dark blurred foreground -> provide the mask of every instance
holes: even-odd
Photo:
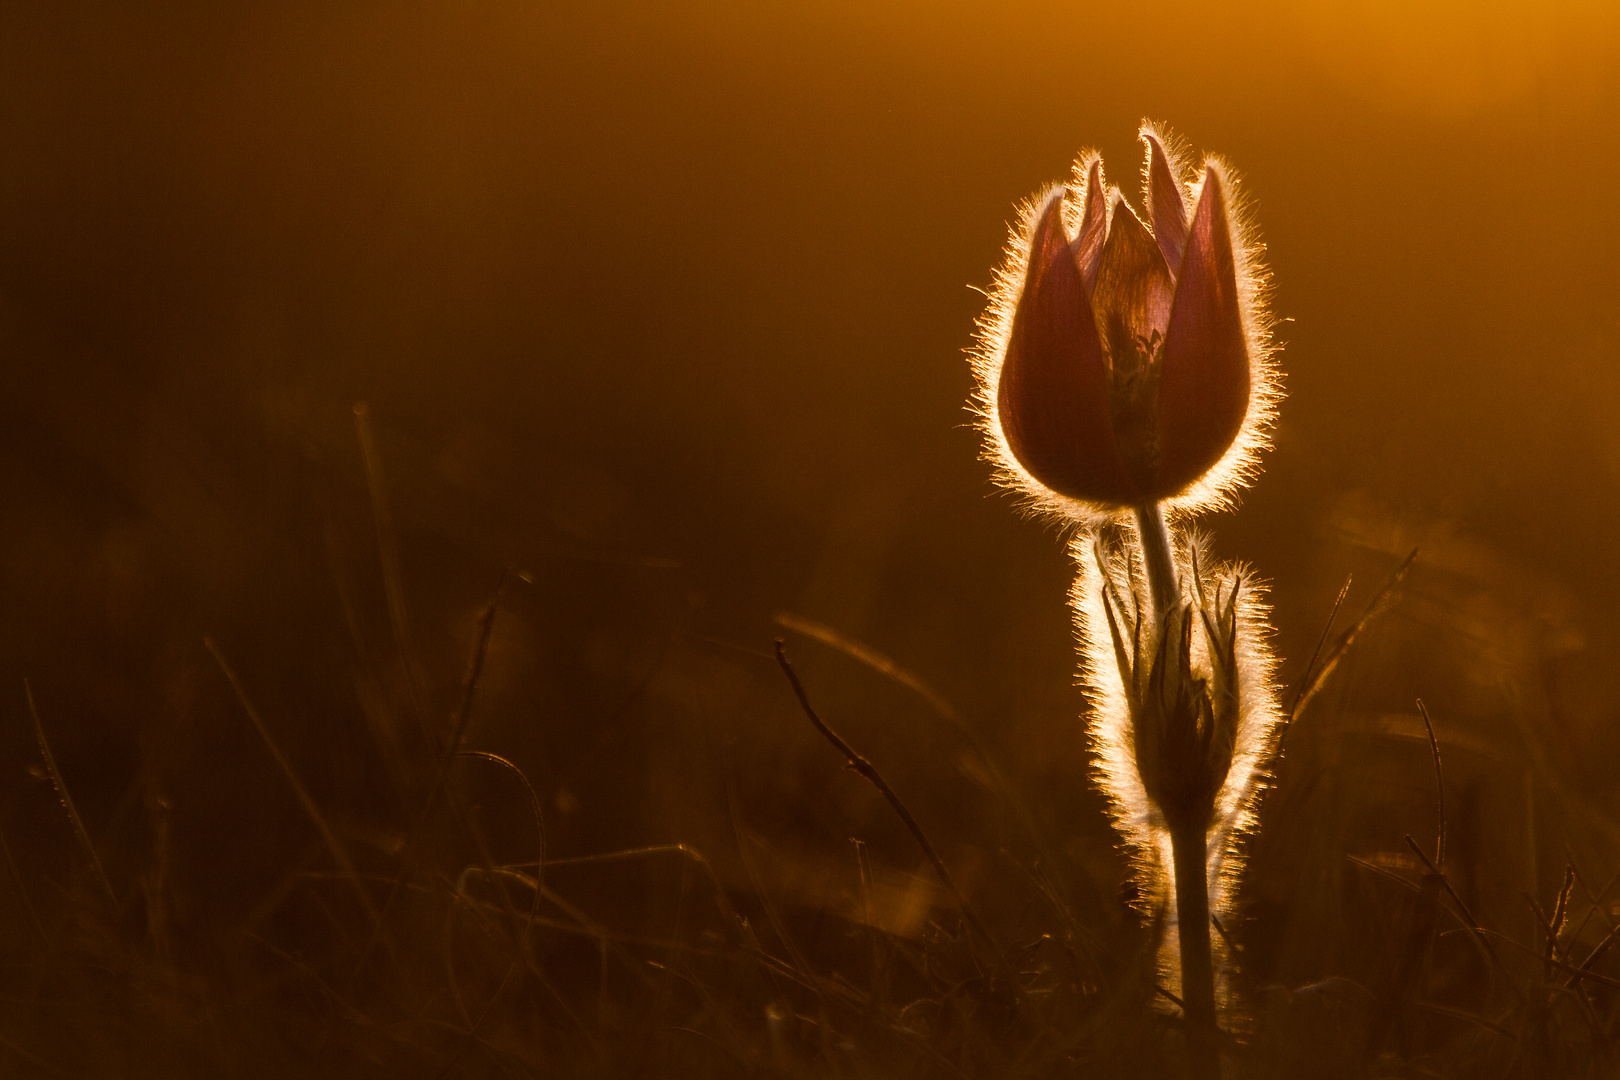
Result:
[[[1253,1076],[1607,1076],[1616,1070],[1620,837],[1614,631],[1620,232],[1606,180],[1620,167],[1615,13],[1572,1],[1551,5],[1257,6],[1246,15],[1054,5],[401,5],[117,8],[0,5],[0,557],[0,824],[8,867],[0,875],[0,1067],[14,1075],[1175,1075],[1179,1033],[1145,962],[1154,945],[1122,893],[1124,867],[1086,774],[1060,543],[992,496],[966,417],[966,344],[1013,205],[1095,144],[1132,196],[1137,120],[1153,115],[1243,170],[1276,276],[1289,395],[1267,470],[1240,511],[1209,519],[1217,550],[1271,579],[1285,679],[1298,686],[1346,575],[1354,579],[1327,646],[1356,621],[1411,549],[1419,557],[1289,735],[1244,886],[1234,1061]],[[771,652],[781,636],[818,712],[881,770],[924,829],[991,938],[977,937],[889,807],[808,724]],[[1441,749],[1447,840],[1438,871],[1436,773],[1418,696]],[[40,731],[83,828],[62,806]]]

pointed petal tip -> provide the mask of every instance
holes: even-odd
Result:
[[[1068,185],[1078,197],[1090,199],[1094,193],[1104,189],[1103,175],[1104,171],[1102,157],[1098,151],[1088,149],[1077,156],[1070,171],[1071,178]]]
[[[1246,421],[1252,385],[1252,371],[1239,288],[1233,241],[1219,166],[1206,163],[1204,181],[1187,235],[1187,248],[1166,332],[1158,396],[1161,474],[1167,486],[1185,487],[1213,467],[1236,441]]]
[[[1099,504],[1121,501],[1121,492],[1130,493],[1120,473],[1109,414],[1107,372],[1089,296],[1062,221],[1066,188],[1050,191],[1033,210],[1028,267],[1010,326],[996,394],[996,415],[1007,450],[1036,483],[1068,499]]]
[[[1100,154],[1092,154],[1088,163],[1084,161],[1077,163],[1075,174],[1077,178],[1083,176],[1083,195],[1088,204],[1106,194],[1103,171],[1103,162]]]
[[[1229,212],[1238,211],[1231,219],[1234,226],[1243,215],[1239,209],[1244,200],[1241,194],[1242,176],[1223,159],[1213,155],[1206,158],[1197,190],[1200,196],[1205,190],[1215,192],[1220,201],[1218,205]]]
[[[1144,122],[1139,132],[1139,138],[1146,150],[1144,171],[1150,182],[1156,171],[1162,170],[1162,178],[1178,182],[1177,165],[1184,155],[1180,144],[1153,122]],[[1177,190],[1184,190],[1182,184],[1176,183]]]
[[[1233,233],[1234,225],[1231,216],[1231,202],[1229,197],[1232,181],[1223,164],[1217,160],[1210,160],[1205,163],[1201,180],[1197,189],[1197,197],[1189,222],[1189,229],[1204,228],[1217,228],[1214,218],[1220,219],[1218,228],[1229,246],[1239,239]],[[1200,222],[1206,212],[1212,216],[1208,220]]]
[[[1148,125],[1144,125],[1141,137],[1147,148],[1147,160],[1145,164],[1146,201],[1153,232],[1173,276],[1179,276],[1182,256],[1185,249],[1188,220],[1186,192],[1159,132]]]
[[[1028,238],[1029,249],[1027,274],[1038,276],[1044,272],[1057,251],[1068,247],[1069,239],[1063,219],[1063,211],[1069,188],[1059,185],[1050,190],[1033,208]]]
[[[1050,219],[1054,209],[1060,209],[1068,196],[1070,189],[1067,185],[1059,184],[1051,187],[1048,191],[1044,192],[1035,204],[1032,217],[1038,223],[1038,227],[1044,228]]]
[[[1089,297],[1093,289],[1107,229],[1106,192],[1103,187],[1101,156],[1093,154],[1085,179],[1084,196],[1079,233],[1071,245],[1076,261],[1080,268],[1085,289]]]

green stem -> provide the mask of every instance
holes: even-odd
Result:
[[[1179,604],[1180,596],[1170,538],[1160,504],[1154,502],[1135,508],[1139,537],[1157,618],[1162,626],[1165,615]]]
[[[1189,1043],[1189,1077],[1193,1080],[1216,1080],[1220,1075],[1214,992],[1214,976],[1206,866],[1206,834],[1203,827],[1173,827],[1171,834],[1181,971],[1181,993]]]

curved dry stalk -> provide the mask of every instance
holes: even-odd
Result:
[[[468,724],[492,637],[495,617],[506,588],[509,571],[503,567],[494,592],[480,617],[479,634],[464,684],[462,698],[453,721],[449,742],[435,772],[434,779],[421,808],[404,838],[401,855],[409,851],[429,821],[438,799],[444,791]],[[405,884],[409,869],[403,862],[382,905],[373,935],[361,951],[350,975],[351,980],[358,978],[384,931],[384,918],[391,910]]]
[[[910,832],[942,883],[953,897],[969,927],[991,951],[992,955],[1000,962],[1005,962],[995,941],[965,896],[957,886],[946,865],[908,809],[869,760],[858,753],[820,718],[809,701],[808,695],[786,655],[784,642],[778,639],[775,643],[776,658],[794,691],[802,710],[815,728],[844,756],[849,767],[871,783],[885,799]]]
[[[1437,827],[1436,850],[1434,862],[1438,871],[1443,872],[1445,864],[1445,853],[1447,826],[1446,815],[1444,778],[1440,748],[1428,711],[1422,700],[1417,698],[1416,704],[1423,722],[1430,743],[1434,765],[1437,794]]]
[[[974,732],[972,727],[947,699],[919,676],[869,645],[827,625],[790,612],[778,612],[772,620],[784,628],[804,635],[852,659],[914,693],[950,724],[976,758],[988,777],[990,785],[1017,817],[1033,847],[1039,864],[1049,866],[1060,865],[1061,850],[1053,848],[1023,794],[1008,778],[995,757]],[[1076,936],[1095,946],[1098,931],[1082,925],[1071,909],[1048,890],[1048,898]],[[1094,916],[1113,911],[1112,899],[1104,896],[1090,875],[1079,875],[1079,886],[1087,891],[1088,900],[1095,906]]]

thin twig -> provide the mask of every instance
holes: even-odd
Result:
[[[548,859],[547,865],[553,868],[620,861],[660,854],[676,854],[684,856],[702,868],[711,883],[717,905],[723,915],[734,927],[740,925],[740,918],[725,894],[725,889],[712,865],[699,849],[684,843],[670,843],[589,855]],[[525,867],[527,863],[504,864],[505,869]]]
[[[1318,660],[1340,610],[1352,586],[1353,575],[1347,575],[1346,580],[1337,595],[1309,661],[1302,676],[1287,715],[1292,716],[1298,712],[1300,700],[1305,688],[1310,682]]]
[[[408,852],[427,824],[438,799],[445,789],[450,771],[468,726],[472,706],[483,670],[497,610],[505,589],[509,571],[503,567],[494,593],[480,618],[479,636],[469,667],[462,698],[452,725],[451,736],[426,798],[402,845],[401,856]],[[380,910],[385,914],[391,910],[406,881],[410,869],[403,862]],[[350,978],[356,978],[365,965],[382,932],[383,923],[379,920],[372,938],[361,951]]]
[[[453,1059],[439,1074],[441,1078],[455,1072],[466,1051],[482,1047],[483,1041],[478,1032],[514,975],[520,962],[526,962],[530,971],[557,1001],[585,1035],[590,1038],[588,1030],[563,1000],[527,947],[534,920],[538,914],[538,892],[524,923],[525,929],[504,976],[476,1020],[467,1015],[467,1041],[462,1054]],[[465,866],[452,889],[459,901],[468,898],[465,886],[468,875],[480,869],[492,878],[500,876],[485,837],[469,809],[453,790],[446,790],[446,797],[457,818],[474,842],[479,858],[479,866]],[[540,805],[538,797],[521,772],[506,759],[481,751],[459,751],[450,759],[479,758],[503,764],[518,774],[528,792],[532,810],[539,822]],[[447,970],[452,972],[452,990],[457,996],[458,1007],[466,1014],[466,1008],[453,974],[453,931],[451,915],[447,915],[445,938],[445,954]],[[498,890],[506,916],[515,924],[521,916],[504,885]],[[543,848],[536,864],[537,879],[543,872],[545,863]],[[543,821],[539,825],[543,845]],[[486,927],[494,926],[485,918]]]
[[[1518,1042],[1518,1037],[1503,1027],[1476,1014],[1463,1010],[1428,1001],[1416,1001],[1416,1007],[1441,1015],[1471,1023],[1510,1042]]]
[[[62,777],[39,716],[29,680],[23,679],[24,688],[38,744],[49,774],[62,804],[65,809],[79,843],[95,872],[98,881],[113,907],[117,907],[117,899],[100,858],[89,837],[77,808]]]
[[[469,723],[473,704],[486,661],[496,615],[507,585],[509,571],[504,568],[498,578],[495,590],[480,618],[478,642],[464,683],[463,694],[453,725],[445,765],[447,770],[449,758],[457,754]],[[443,775],[441,770],[440,783],[442,787]]]
[[[1575,873],[1573,865],[1567,863],[1563,882],[1555,902],[1554,910],[1547,924],[1547,958],[1550,962],[1558,957],[1558,940],[1566,925],[1569,909],[1569,902],[1574,889]],[[1549,970],[1549,981],[1552,974]]]
[[[1548,962],[1554,968],[1573,976],[1572,983],[1584,979],[1589,979],[1610,987],[1620,988],[1620,980],[1582,969],[1557,959]],[[1533,949],[1503,933],[1481,927],[1480,932],[1491,937],[1498,938],[1529,955],[1542,959]]]
[[[1565,844],[1566,863],[1574,872],[1576,881],[1581,887],[1589,906],[1581,920],[1570,934],[1571,945],[1578,942],[1593,914],[1600,914],[1606,926],[1613,928],[1616,923],[1599,907],[1602,902],[1592,891],[1590,885],[1583,874],[1577,868],[1572,854]],[[1603,891],[1604,898],[1613,886],[1616,879],[1612,877]]]
[[[1415,547],[1391,575],[1366,608],[1360,618],[1342,634],[1327,658],[1307,682],[1303,683],[1285,723],[1284,733],[1301,714],[1320,690],[1360,634],[1388,605],[1396,588],[1408,572],[1419,552]]]
[[[870,761],[859,754],[821,719],[814,709],[802,684],[786,655],[784,642],[778,639],[774,644],[777,661],[793,689],[803,711],[812,724],[845,758],[849,766],[877,789],[911,833],[942,883],[951,894],[968,925],[992,951],[999,960],[1001,953],[994,940],[954,881],[947,867],[910,812]]]
[[[447,916],[445,954],[447,970],[451,972],[450,984],[467,1025],[469,1038],[475,1038],[493,1010],[516,972],[521,960],[527,957],[527,951],[539,914],[546,862],[545,827],[540,799],[525,774],[511,761],[494,753],[483,751],[459,751],[455,757],[485,760],[508,769],[520,780],[528,796],[537,829],[538,843],[536,874],[533,880],[531,903],[524,929],[507,969],[494,993],[490,996],[476,1019],[472,1018],[466,1009],[454,976],[450,919],[454,912],[456,903],[465,895],[465,880],[471,868],[464,870],[454,892],[455,899]],[[492,876],[497,876],[500,868],[487,864],[484,870]],[[459,1056],[447,1065],[447,1070],[461,1060]],[[511,906],[503,885],[502,898]]]
[[[872,647],[829,626],[792,613],[782,612],[773,617],[774,621],[785,628],[805,635],[857,661],[916,694],[940,716],[950,723],[979,761],[995,789],[1017,816],[1041,860],[1049,864],[1057,864],[1057,853],[1050,845],[1024,797],[1008,779],[993,756],[950,702],[926,683],[922,678]],[[1098,908],[1104,906],[1104,899],[1089,876],[1085,876],[1083,885]],[[1117,609],[1121,605],[1116,594],[1113,601]],[[1121,618],[1127,613],[1121,608]]]
[[[908,689],[923,699],[941,716],[950,721],[966,734],[970,734],[952,705],[917,675],[865,643],[854,639],[827,625],[784,610],[773,615],[773,621],[786,629],[800,633],[841,652]]]
[[[1620,923],[1611,922],[1603,907],[1609,893],[1620,879],[1620,869],[1617,869],[1599,894],[1593,895],[1579,871],[1575,871],[1576,877],[1581,883],[1591,905],[1586,915],[1570,936],[1571,948],[1578,941],[1591,914],[1595,912],[1601,915],[1605,923],[1610,927],[1609,931],[1589,953],[1586,959],[1580,966],[1584,970],[1589,970],[1606,952],[1620,933]],[[1568,863],[1573,870],[1573,859]],[[1572,979],[1567,985],[1573,985]]]
[[[1422,887],[1416,883],[1388,868],[1353,854],[1347,854],[1346,857],[1352,864],[1382,876],[1406,888],[1414,893],[1421,893]]]
[[[536,863],[536,897],[533,910],[538,913],[538,895],[545,885],[545,869],[547,865],[547,854],[546,833],[542,805],[537,793],[525,774],[511,761],[499,755],[486,751],[468,750],[458,752],[458,757],[482,759],[504,767],[517,777],[522,784],[528,796],[537,830],[538,859]]]
[[[1479,924],[1469,908],[1412,837],[1406,834],[1403,838],[1427,869],[1438,878],[1441,884],[1456,906],[1466,929],[1482,946],[1505,978],[1516,999],[1523,1005],[1523,995],[1502,961],[1485,937],[1486,931]]]
[[[1592,966],[1609,948],[1620,933],[1620,924],[1613,928],[1590,953],[1587,958],[1580,966],[1581,972],[1589,972]],[[1573,977],[1566,985],[1573,985],[1574,981]]]

